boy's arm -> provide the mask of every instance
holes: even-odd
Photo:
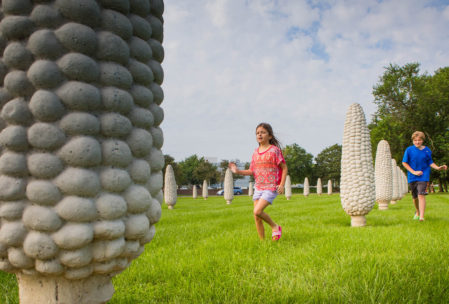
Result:
[[[419,176],[420,176],[424,173],[421,171],[416,171],[412,169],[408,163],[404,162],[402,162],[402,164],[408,171],[414,175]]]
[[[286,164],[287,163],[281,162],[279,166],[280,166],[282,170],[282,174],[280,184],[278,185],[277,192],[280,194],[282,194],[284,191],[285,182],[288,171],[288,169]]]
[[[432,168],[436,170],[440,170],[444,169],[442,170],[447,170],[447,166],[446,165],[438,166],[434,163],[433,163],[429,166]]]

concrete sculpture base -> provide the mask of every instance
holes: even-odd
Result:
[[[395,204],[398,202],[392,200],[391,202],[390,200],[390,204],[394,205]]]
[[[232,203],[232,200],[228,200],[226,201],[228,205]]]
[[[39,277],[17,274],[19,289],[20,304],[69,304],[73,303],[82,304],[96,304],[105,303],[111,299],[114,292],[114,288],[111,282],[111,277],[107,276],[92,276],[88,278],[80,280],[69,280],[59,277]]]
[[[366,226],[366,220],[365,216],[361,215],[363,216],[351,216],[351,226],[354,227],[361,227]]]
[[[173,209],[175,208],[171,205],[168,205],[168,209]]]
[[[378,209],[381,210],[387,210],[388,208],[388,201],[378,201]]]

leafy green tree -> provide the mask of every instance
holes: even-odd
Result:
[[[201,158],[199,163],[197,167],[194,169],[193,174],[193,179],[197,181],[201,181],[205,180],[209,181],[209,184],[215,184],[219,181],[220,175],[218,171],[216,166],[210,163],[203,158]]]
[[[283,154],[288,168],[288,173],[290,177],[293,184],[298,183],[303,183],[305,178],[310,176],[312,172],[313,162],[312,164],[313,155],[309,153],[298,145],[295,143],[291,145],[286,145],[283,150]]]
[[[322,150],[315,158],[315,163],[314,172],[322,179],[323,183],[330,179],[336,184],[339,185],[340,183],[341,168],[341,164],[342,146],[338,144],[335,144]]]
[[[203,158],[205,157],[198,158],[198,155],[192,155],[179,163],[183,178],[183,181],[188,184],[193,185],[197,185],[201,186],[204,180],[208,180],[212,184],[216,183],[219,179],[219,174],[216,166],[210,163]]]
[[[373,155],[374,157],[377,144],[382,138],[389,142],[392,156],[398,163],[402,158],[402,154],[406,147],[411,144],[410,137],[415,130],[421,130],[421,124],[423,120],[423,115],[422,111],[418,111],[420,107],[419,102],[425,93],[425,86],[428,76],[419,74],[419,63],[409,63],[402,67],[390,64],[384,73],[380,78],[379,83],[375,85],[373,89],[374,101],[378,108],[370,125]]]
[[[181,170],[183,178],[183,180],[186,184],[197,185],[202,185],[203,180],[197,180],[193,178],[193,173],[195,169],[199,165],[200,161],[197,155],[193,155],[189,157],[178,163]]]
[[[433,127],[432,132],[433,136],[429,138],[430,146],[432,150],[434,160],[439,164],[449,164],[449,67],[445,67],[437,70],[433,76],[429,79],[428,86],[428,93],[426,102],[429,106],[429,113],[428,113],[426,125]],[[443,189],[447,192],[447,184],[449,181],[449,175],[447,171],[432,171],[432,177],[438,179],[441,186],[440,191]]]
[[[373,89],[374,100],[378,108],[369,127],[371,131],[371,137],[374,155],[377,144],[382,138],[389,142],[393,158],[400,163],[404,150],[411,145],[411,134],[417,130],[423,131],[427,137],[424,144],[430,147],[433,152],[433,158],[436,163],[447,163],[448,159],[449,103],[449,68],[445,67],[437,70],[434,75],[420,74],[419,63],[410,63],[403,66],[393,65],[388,66],[383,75]],[[448,179],[447,172],[432,171],[431,178],[437,178],[444,187]]]

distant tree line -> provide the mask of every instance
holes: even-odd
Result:
[[[336,144],[326,148],[315,157],[295,143],[291,145],[287,145],[283,148],[283,152],[288,168],[291,179],[293,184],[303,183],[306,176],[311,181],[316,181],[319,177],[323,180],[332,179],[338,187],[340,178],[341,145]],[[194,185],[201,186],[204,180],[208,180],[210,184],[222,184],[224,180],[224,174],[230,160],[222,160],[218,166],[210,163],[203,157],[193,155],[180,162],[176,163],[173,157],[169,155],[165,155],[165,167],[169,164],[173,167],[176,180],[178,185]],[[241,163],[237,160],[231,160],[244,169],[249,169],[250,163]],[[241,175],[234,175],[234,179],[244,178]],[[250,181],[254,181],[253,177],[250,177]]]
[[[391,64],[385,68],[384,74],[380,77],[378,83],[374,85],[372,92],[377,109],[368,126],[371,133],[372,152],[374,160],[378,142],[382,139],[388,140],[391,149],[392,157],[400,164],[405,149],[412,144],[410,136],[416,130],[424,131],[427,138],[424,144],[430,147],[433,153],[433,159],[438,164],[449,164],[449,67],[437,69],[432,76],[426,73],[420,74],[420,63],[409,63],[402,66]],[[297,144],[293,143],[284,147],[283,152],[293,184],[302,183],[307,176],[313,186],[318,177],[325,181],[330,179],[339,187],[342,145],[336,144],[325,148],[315,157]],[[165,155],[166,164],[172,164],[178,185],[202,185],[203,180],[207,180],[212,184],[222,183],[224,178],[224,172],[228,165],[229,160],[223,160],[218,167],[199,156],[193,155],[178,163],[169,155]],[[431,180],[437,180],[440,185],[440,191],[447,191],[447,185],[449,178],[447,171],[432,171]],[[241,165],[249,169],[249,162]],[[235,176],[236,180],[242,176]]]

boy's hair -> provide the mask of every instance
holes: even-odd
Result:
[[[269,142],[271,145],[275,145],[277,147],[282,150],[281,144],[279,140],[274,136],[273,130],[270,124],[264,122],[257,124],[256,131],[260,127],[264,128],[272,138],[271,138]]]
[[[425,134],[423,132],[419,131],[416,131],[412,134],[411,139],[413,140],[418,137],[419,138],[421,138],[424,142],[425,138]]]

